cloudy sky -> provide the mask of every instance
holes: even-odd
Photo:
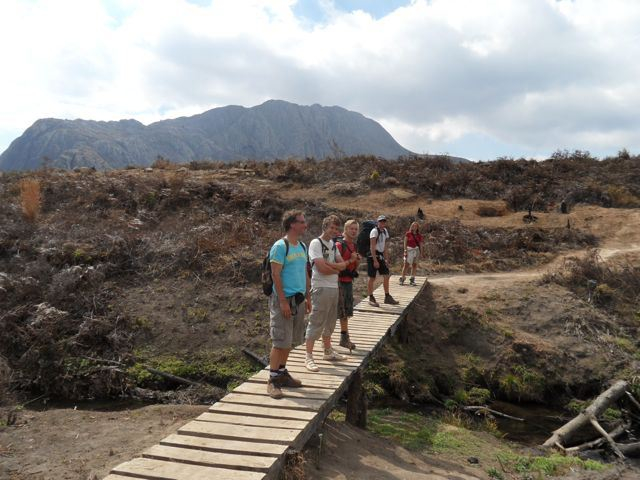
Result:
[[[636,155],[640,148],[640,1],[628,0],[269,0],[0,0],[0,152],[37,119],[45,117],[114,120],[133,117],[145,123],[195,113],[230,104],[252,106],[273,98],[304,104],[339,105],[377,120],[404,146],[418,153],[444,153],[482,160],[503,156],[544,158],[557,149],[582,149],[598,156],[612,155],[624,147]]]

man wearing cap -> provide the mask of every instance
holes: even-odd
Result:
[[[380,215],[377,219],[377,226],[370,231],[370,253],[367,258],[368,274],[368,286],[369,304],[376,307],[380,306],[373,294],[377,272],[383,275],[383,286],[385,294],[384,304],[397,305],[399,302],[392,297],[389,292],[389,270],[385,260],[387,248],[387,240],[390,234],[386,228],[386,216]]]

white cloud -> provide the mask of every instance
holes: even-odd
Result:
[[[146,123],[164,118],[193,114],[226,104],[254,105],[272,97],[304,104],[340,105],[379,120],[403,144],[413,150],[471,155],[476,148],[482,156],[537,154],[569,146],[600,154],[613,153],[624,147],[636,152],[640,149],[640,129],[634,113],[640,108],[640,94],[635,93],[640,74],[638,65],[640,2],[615,0],[603,5],[600,1],[510,0],[415,0],[379,18],[362,10],[345,12],[338,1],[320,3],[325,15],[316,25],[295,15],[295,1],[223,0],[192,3],[185,0],[3,0],[0,4],[0,54],[5,72],[0,78],[0,151],[6,138],[15,137],[39,117],[110,119],[136,118]]]

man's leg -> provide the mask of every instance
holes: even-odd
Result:
[[[383,276],[383,285],[385,296],[384,303],[387,304],[396,305],[400,302],[396,301],[390,294],[389,289],[390,272],[385,260],[381,260],[380,267],[380,272]]]
[[[287,351],[291,344],[290,333],[287,333],[287,323],[291,323],[285,320],[279,307],[279,302],[274,294],[269,298],[270,316],[270,334],[272,342],[272,348],[270,354],[270,367],[269,378],[267,384],[267,393],[273,398],[281,398],[284,397],[279,384],[280,368],[281,362],[288,356]]]
[[[323,360],[336,361],[346,360],[346,357],[335,351],[332,346],[331,337],[335,329],[337,321],[339,294],[339,290],[335,288],[327,288],[325,294],[326,308],[326,312],[322,335],[324,350]]]
[[[323,288],[313,288],[311,294],[312,309],[310,314],[306,332],[306,339],[305,343],[306,347],[306,358],[305,365],[307,369],[314,372],[319,371],[319,367],[315,363],[313,356],[313,349],[316,340],[320,338],[324,323],[323,324],[324,317]]]
[[[385,295],[389,295],[389,284],[390,278],[389,274],[383,276],[383,286],[385,294]]]

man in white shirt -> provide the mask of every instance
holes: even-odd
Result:
[[[305,365],[308,370],[315,372],[319,371],[319,367],[315,363],[313,355],[314,342],[321,337],[324,345],[323,360],[336,361],[347,359],[335,351],[331,343],[331,336],[335,328],[337,320],[338,292],[338,273],[346,268],[352,262],[344,262],[333,240],[340,232],[341,222],[337,216],[331,215],[324,219],[322,225],[323,234],[310,242],[309,249],[309,258],[312,264],[311,293],[311,301],[312,305],[306,332],[306,360]]]
[[[377,219],[377,226],[373,228],[370,233],[370,252],[367,258],[368,276],[368,286],[369,304],[376,307],[380,306],[374,297],[373,292],[375,285],[376,276],[378,272],[383,276],[383,286],[385,294],[384,304],[397,305],[399,302],[392,297],[389,292],[389,269],[386,263],[387,241],[389,237],[389,233],[386,227],[387,218],[381,214]]]

